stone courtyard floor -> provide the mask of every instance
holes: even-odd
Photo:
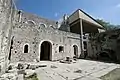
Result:
[[[76,63],[69,64],[65,63],[55,62],[46,61],[42,61],[38,64],[47,64],[47,67],[41,67],[35,70],[35,71],[37,74],[39,80],[101,80],[100,77],[104,75],[117,68],[120,68],[120,65],[119,64],[109,63],[99,62],[95,61],[85,60],[80,59],[76,61]]]

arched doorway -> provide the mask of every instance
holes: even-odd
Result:
[[[73,45],[74,51],[74,56],[77,57],[78,57],[78,47],[75,45]]]
[[[46,41],[44,41],[41,45],[40,60],[52,60],[52,46],[50,42]]]

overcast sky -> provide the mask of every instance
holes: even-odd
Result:
[[[18,0],[17,4],[16,4],[18,9],[20,9],[24,11],[39,15],[40,16],[44,17],[49,19],[58,20],[65,14],[69,14],[67,15],[73,14],[71,13],[78,9],[81,9],[86,12],[93,17],[96,18],[104,19],[104,20],[112,23],[113,24],[120,24],[120,0]]]

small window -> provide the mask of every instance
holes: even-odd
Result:
[[[27,24],[31,26],[35,26],[35,22],[31,20],[29,20],[28,19]]]
[[[24,53],[28,53],[28,45],[25,45],[24,48]]]
[[[64,52],[64,47],[63,46],[59,46],[59,52]]]
[[[40,27],[46,27],[46,25],[44,24],[40,24]]]

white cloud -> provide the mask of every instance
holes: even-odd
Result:
[[[120,4],[119,4],[115,6],[118,8],[120,8]]]
[[[53,15],[56,17],[58,17],[59,14],[57,12]]]

